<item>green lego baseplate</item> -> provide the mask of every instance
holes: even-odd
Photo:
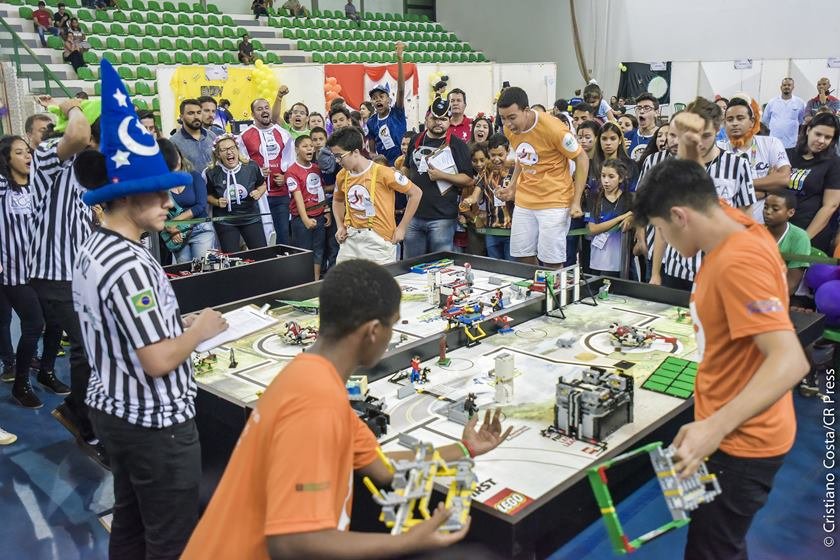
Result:
[[[697,362],[671,356],[667,356],[643,383],[641,388],[683,399],[691,397],[694,391],[694,385],[698,366]]]

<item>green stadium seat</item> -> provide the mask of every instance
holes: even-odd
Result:
[[[147,13],[146,16],[146,23],[157,25],[162,25],[163,21],[161,14],[155,13]]]
[[[283,62],[281,58],[277,53],[273,52],[267,52],[266,55],[266,62],[270,64],[282,64]]]
[[[119,58],[115,53],[110,51],[107,51],[102,54],[102,58],[107,60],[113,64],[118,64],[119,60]]]
[[[144,51],[139,53],[139,58],[138,56],[139,63],[149,65],[155,65],[156,63],[154,57],[151,52]]]
[[[78,78],[87,81],[95,81],[98,79],[91,68],[87,67],[80,67],[77,72]]]
[[[94,83],[94,94],[97,96],[101,96],[101,81],[98,81]]]
[[[175,50],[180,51],[190,51],[191,49],[188,38],[179,37],[175,39]]]
[[[49,35],[51,36],[47,36],[47,47],[57,50],[63,50],[63,42],[60,37]]]
[[[141,96],[149,96],[153,95],[153,91],[151,86],[147,82],[143,81],[139,81],[135,83],[135,91],[136,95]]]
[[[172,39],[167,37],[163,37],[158,40],[158,50],[169,51],[174,51],[174,43]]]
[[[207,8],[200,3],[194,3],[192,6],[192,11],[196,13],[207,13]]]
[[[132,100],[132,102],[137,111],[144,111],[149,109],[149,107],[145,100],[140,98],[136,98]]]
[[[219,64],[219,65],[224,63],[222,56],[217,52],[211,51],[207,53],[207,60],[208,64]]]
[[[348,61],[348,53],[340,52],[336,54],[336,61],[339,63],[347,63]]]
[[[299,40],[301,41],[297,41],[296,45],[298,50],[309,51],[314,49],[314,48],[309,41],[303,40]]]
[[[140,24],[144,24],[148,21],[142,12],[132,11],[129,17],[130,21]],[[116,17],[115,20],[116,22]]]
[[[129,17],[123,12],[119,11],[115,11],[113,15],[113,21],[121,23],[128,23],[129,21]]]
[[[222,18],[222,25],[226,26],[227,27],[234,27],[235,25],[234,21],[230,15],[223,15]]]
[[[88,51],[83,54],[83,59],[85,63],[90,65],[94,65],[98,64],[99,60],[96,54],[90,51]]]
[[[229,39],[223,39],[221,43],[222,43],[222,50],[229,51],[238,51],[238,46],[233,40]]]
[[[162,37],[168,37],[173,38],[178,37],[178,33],[173,26],[167,24],[163,24],[160,28]]]
[[[324,59],[324,63],[334,63],[339,62],[338,57],[335,53],[322,53]]]
[[[220,11],[218,7],[214,4],[207,4],[207,13],[212,14],[220,15]]]
[[[322,64],[326,62],[325,58],[321,52],[314,52],[312,55],[312,62]]]
[[[212,14],[208,14],[207,17],[207,24],[208,26],[212,26],[221,27],[222,23],[221,19],[218,15]]]
[[[478,57],[476,53],[474,52],[472,52],[468,54],[468,61],[471,62],[478,62]]]
[[[160,105],[159,98],[155,97],[152,101],[152,108],[155,112],[160,110]]]
[[[203,27],[207,25],[206,19],[204,15],[200,14],[193,14],[192,17],[192,22],[194,25],[198,25]]]
[[[165,1],[162,4],[163,11],[174,13],[178,13],[179,11],[178,9],[173,2]]]
[[[192,19],[191,18],[189,14],[182,13],[177,15],[177,23],[181,25],[193,25]]]
[[[479,52],[480,53],[477,53],[478,62],[487,62],[488,59],[486,57],[483,53]]]
[[[101,50],[105,48],[103,39],[99,37],[93,36],[89,36],[87,39],[89,44],[92,49],[97,50]],[[59,41],[59,48],[63,48],[60,37],[53,37]],[[51,43],[48,36],[47,41],[48,46],[52,47]]]
[[[223,53],[223,59],[225,64],[237,64],[239,63],[237,55],[231,52],[227,52]]]
[[[353,52],[348,54],[348,61],[351,63],[357,63],[361,62],[360,55],[362,54]]]
[[[221,41],[215,38],[210,38],[205,41],[207,52],[218,52],[222,50]]]
[[[144,51],[151,51],[158,50],[158,39],[147,36],[143,38],[142,37],[141,46]]]
[[[99,22],[94,22],[91,27],[91,34],[93,35],[106,36],[110,34],[108,28],[103,24]]]
[[[177,6],[178,11],[182,13],[191,13],[194,11],[193,7],[189,4],[185,2],[179,2]]]
[[[234,29],[230,27],[223,27],[223,31],[224,37],[231,38],[238,38]]]
[[[296,32],[297,30],[287,28],[282,30],[282,37],[285,39],[295,39],[296,37]]]
[[[191,38],[193,34],[189,26],[180,25],[176,28],[177,32],[177,36],[183,38]]]
[[[146,36],[153,37],[157,37],[161,36],[162,32],[161,25],[159,24],[153,24],[149,23],[144,28],[144,32]]]
[[[88,23],[96,20],[94,12],[87,10],[78,10],[75,16],[82,22]],[[20,17],[26,19],[32,19],[32,12],[33,12],[31,8],[20,8],[19,13]]]
[[[116,36],[122,36],[126,35],[126,31],[123,25],[118,23],[112,23],[110,26],[110,34]]]
[[[123,39],[123,49],[128,50],[135,51],[139,51],[141,47],[140,46],[140,42],[136,37],[128,36]]]
[[[173,60],[169,52],[165,51],[161,51],[157,53],[157,60],[158,64],[165,65],[173,65]]]
[[[221,29],[215,26],[208,25],[207,28],[208,33],[208,37],[220,39],[224,37],[223,33]]]
[[[110,22],[111,18],[109,12],[102,10],[97,10],[95,13],[95,17],[96,21],[106,22]]]
[[[206,47],[204,41],[200,39],[196,38],[195,38],[191,40],[190,45],[192,50],[200,51],[204,51]]]
[[[145,11],[146,9],[146,5],[141,1],[143,0],[132,0],[130,5],[132,10],[141,11]]]
[[[160,13],[164,12],[163,8],[157,0],[147,0],[147,11]]]
[[[139,24],[133,23],[129,23],[127,27],[127,31],[126,35],[137,37],[142,37],[145,35],[145,31]]]
[[[264,51],[265,49],[264,45],[258,40],[254,39],[251,42],[255,50],[260,51]]]
[[[181,51],[177,51],[174,56],[174,60],[176,64],[186,65],[190,65],[190,60],[186,53]]]
[[[137,65],[138,61],[137,57],[134,52],[124,51],[120,55],[120,60],[121,64]]]
[[[135,80],[135,75],[134,70],[130,67],[126,66],[118,66],[118,72],[119,76],[124,80]]]

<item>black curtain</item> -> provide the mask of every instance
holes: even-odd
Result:
[[[671,62],[666,62],[664,70],[652,70],[650,63],[627,62],[623,62],[622,67],[627,69],[621,72],[619,85],[617,95],[619,98],[634,99],[642,93],[649,91],[649,85],[654,78],[658,76],[664,79],[667,84],[667,88],[664,94],[658,98],[660,104],[670,104],[670,90]]]

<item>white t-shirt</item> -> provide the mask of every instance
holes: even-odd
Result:
[[[739,155],[745,155],[749,165],[753,181],[767,176],[772,169],[790,165],[784,146],[779,139],[771,136],[754,136],[751,145],[737,150],[733,150],[728,139],[717,144],[723,150],[733,152]],[[760,198],[753,204],[752,209],[753,218],[759,223],[763,223],[764,198]]]

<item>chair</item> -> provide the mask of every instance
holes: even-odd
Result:
[[[130,14],[130,21],[140,24],[146,24],[147,20],[143,13],[135,11]],[[116,17],[115,20],[116,22]]]
[[[266,53],[266,58],[265,62],[266,62],[270,64],[282,64],[282,60],[279,55],[273,52],[270,51]]]
[[[224,27],[223,29],[223,33],[224,37],[231,38],[237,38],[237,36],[234,29],[230,27]]]
[[[180,37],[175,39],[175,49],[179,51],[184,51],[182,52],[190,51],[191,49],[190,45],[187,39]]]
[[[207,26],[221,27],[222,23],[221,18],[217,15],[210,13],[207,16]]]
[[[132,100],[132,102],[135,108],[135,110],[140,111],[148,110],[148,105],[144,99],[136,98]]]
[[[207,25],[208,36],[212,38],[222,39],[224,37],[223,33],[221,29],[215,26]]]
[[[223,58],[219,53],[211,51],[207,53],[207,60],[208,64],[216,64],[218,65],[223,64]]]
[[[135,80],[135,75],[133,69],[129,67],[125,66],[118,66],[118,75],[124,80]]]
[[[83,53],[83,59],[86,64],[91,65],[98,65],[99,60],[96,54],[90,51],[86,51],[88,52]]]
[[[94,22],[91,27],[91,34],[93,35],[106,36],[110,34],[108,28],[103,24],[99,22]]]
[[[150,96],[153,94],[152,89],[147,82],[141,81],[137,81],[135,84],[135,89],[136,95],[141,96]]]
[[[152,52],[144,51],[139,53],[138,59],[141,64],[152,65],[156,64],[154,57],[151,53]]]
[[[189,26],[179,25],[177,28],[177,33],[179,37],[189,38],[193,36],[193,34]]]
[[[107,51],[102,54],[102,58],[107,60],[113,64],[118,64],[119,58],[115,53],[110,51]]]
[[[140,51],[140,43],[136,37],[126,36],[123,41],[123,48],[127,50],[136,51]]]
[[[312,62],[322,64],[326,62],[325,58],[321,52],[314,52],[312,55]]]
[[[174,44],[171,38],[163,37],[158,40],[158,50],[170,51],[174,51]]]
[[[146,5],[140,0],[132,0],[130,5],[132,10],[139,11],[145,11],[146,9]]]
[[[206,22],[205,16],[201,14],[193,14],[192,17],[192,24],[204,27],[207,25]]]
[[[158,50],[158,42],[151,37],[146,36],[142,40],[141,46],[144,51],[151,51]]]
[[[110,22],[111,18],[109,12],[102,10],[97,10],[95,13],[95,20],[97,21],[106,22]]]
[[[93,36],[88,36],[88,42],[93,50],[101,50],[105,48],[102,38]],[[50,42],[50,38],[58,39],[58,48],[63,48],[63,45],[59,37],[47,37],[47,45],[50,47],[55,48]]]
[[[116,36],[122,36],[126,35],[126,31],[122,24],[116,23],[112,23],[110,26],[110,34]],[[103,33],[106,35],[108,33]]]
[[[191,13],[194,11],[193,6],[185,2],[179,2],[177,6],[178,11],[182,13]]]
[[[145,34],[145,29],[141,28],[139,24],[133,23],[129,23],[127,30],[127,34],[136,37],[143,37]]]
[[[147,10],[150,12],[155,12],[160,13],[164,12],[164,11],[161,6],[157,1],[158,0],[148,0],[147,5]]]
[[[227,38],[222,40],[221,45],[222,43],[222,50],[227,51],[238,51],[238,47],[236,43],[232,40]]]
[[[121,64],[135,65],[138,63],[137,56],[135,53],[128,51],[123,51],[120,55],[120,60]]]
[[[220,15],[220,11],[218,7],[214,4],[208,4],[206,5],[207,9],[207,13],[212,14]]]
[[[120,11],[116,11],[113,15],[113,21],[123,23],[127,23],[129,22],[129,18],[125,13]]]
[[[176,13],[179,11],[178,9],[173,2],[165,1],[162,4],[163,10],[169,12]]]
[[[178,37],[178,34],[174,27],[170,25],[164,24],[160,27],[162,36],[167,37],[173,38]]]
[[[225,64],[237,64],[239,63],[237,55],[231,52],[224,52],[223,55],[223,60]]]
[[[190,45],[192,50],[200,51],[204,51],[206,47],[204,41],[200,39],[196,38],[195,38],[191,40]]]
[[[207,13],[207,10],[205,6],[204,6],[200,3],[194,3],[192,6],[193,12],[198,13]]]
[[[90,67],[80,67],[77,72],[78,78],[87,81],[95,81],[98,79]]]
[[[138,80],[155,80],[156,76],[154,69],[145,66],[141,66],[137,68],[136,76]],[[143,54],[148,54],[147,52]]]
[[[99,96],[101,96],[101,81],[98,81],[94,83],[94,95]]]
[[[235,25],[234,21],[230,15],[223,15],[222,18],[222,25],[229,27],[234,27]]]
[[[205,42],[207,51],[217,52],[222,51],[221,43],[218,39],[212,38],[208,38]]]
[[[49,35],[51,36],[47,36],[47,47],[57,50],[63,50],[63,42],[60,37]]]
[[[192,19],[189,14],[181,13],[177,15],[177,20],[178,24],[183,25],[193,25]]]
[[[179,51],[175,53],[174,59],[176,64],[185,65],[190,65],[190,60],[184,52]]]
[[[259,40],[254,39],[250,42],[254,45],[253,46],[256,51],[265,51],[265,47],[264,46]]]
[[[163,51],[157,52],[157,60],[158,64],[165,65],[173,65],[173,60],[169,52]]]
[[[157,13],[147,13],[146,16],[146,23],[152,24],[159,25],[163,23],[161,15]]]

